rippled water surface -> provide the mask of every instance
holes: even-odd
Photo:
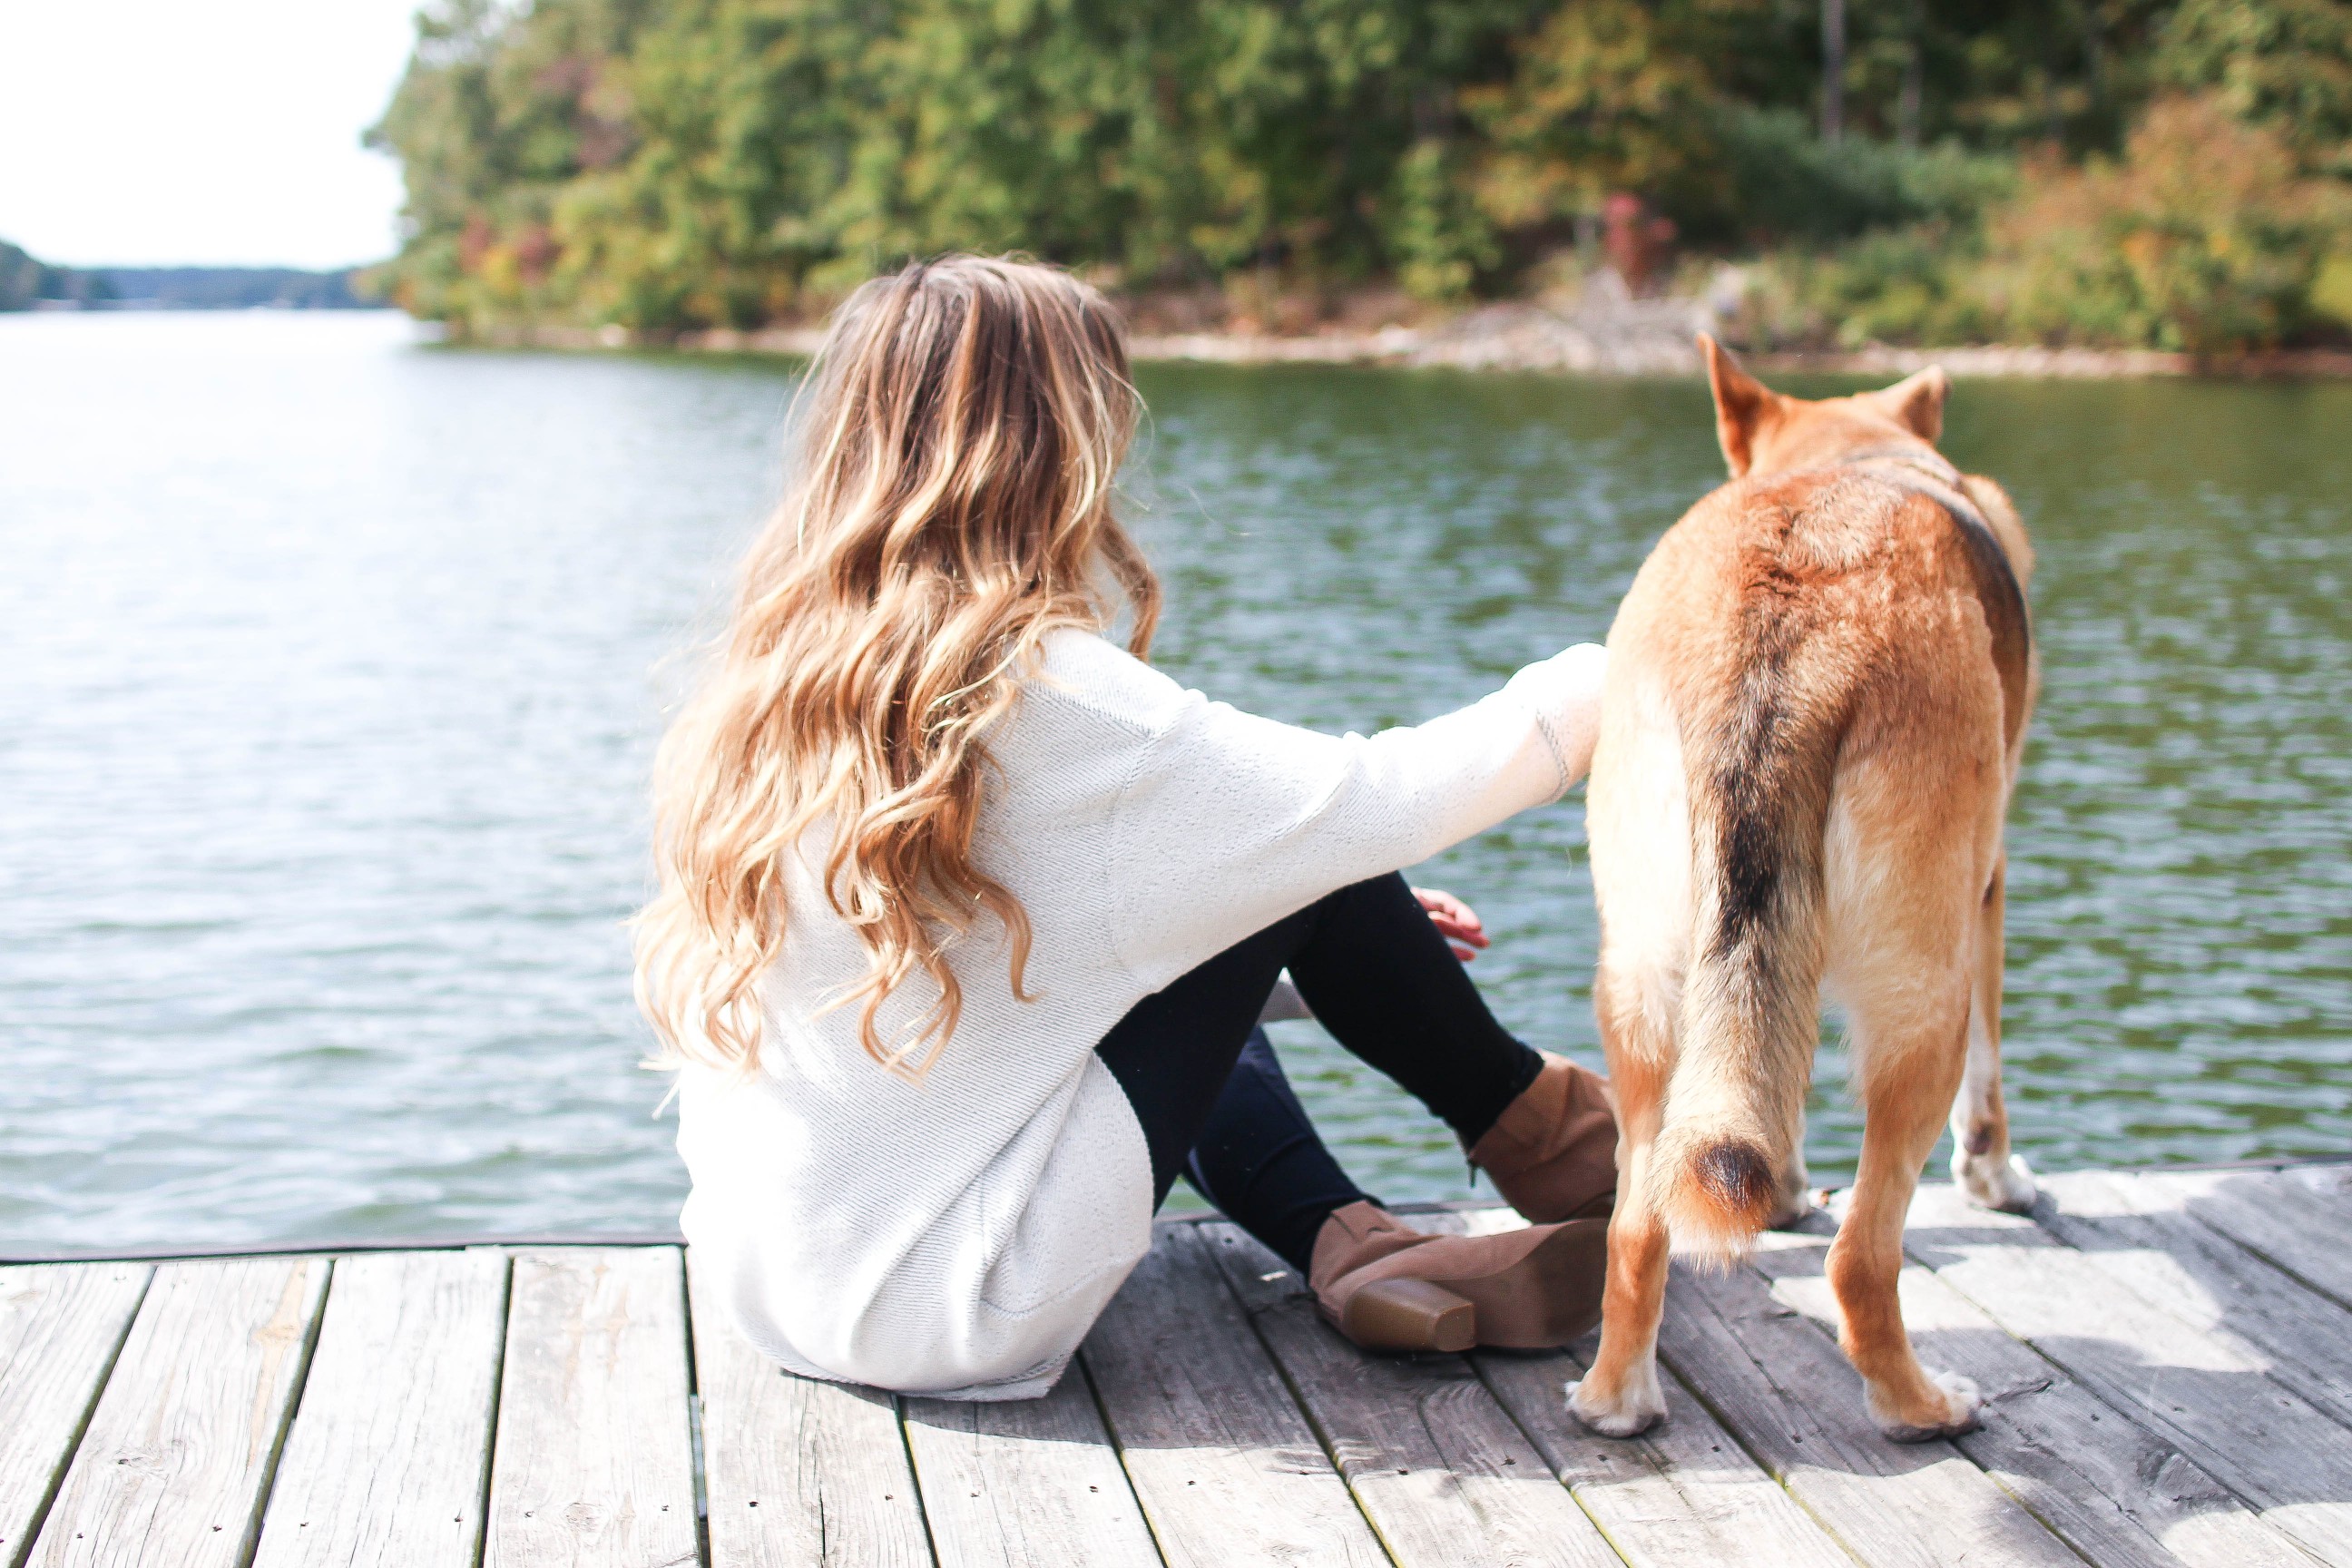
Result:
[[[624,917],[644,890],[643,776],[680,650],[713,620],[728,564],[773,495],[789,367],[761,363],[471,353],[419,347],[391,316],[123,316],[0,318],[0,1240],[94,1246],[666,1227],[683,1189],[628,993]],[[2011,484],[2041,546],[2035,599],[2049,683],[2011,834],[2010,1075],[2020,1144],[2049,1167],[2342,1152],[2352,1141],[2352,386],[1966,383],[1955,395],[1948,450]],[[1171,591],[1160,660],[1189,682],[1266,714],[1335,730],[1410,721],[1481,693],[1526,659],[1600,633],[1651,540],[1719,474],[1700,386],[1296,368],[1147,371],[1154,420],[1132,510]],[[1505,1018],[1533,1042],[1591,1057],[1591,911],[1575,805],[1528,815],[1418,873],[1473,899],[1498,939],[1475,969]],[[1463,1165],[1444,1131],[1306,1025],[1282,1026],[1285,1056],[1360,1177],[1392,1199],[1465,1191]],[[1850,1171],[1855,1130],[1835,1048],[1823,1052],[1811,1142],[1818,1172]]]

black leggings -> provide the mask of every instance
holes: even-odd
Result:
[[[1324,1218],[1365,1195],[1341,1172],[1293,1094],[1257,1020],[1284,968],[1318,1020],[1345,1047],[1411,1092],[1472,1145],[1540,1071],[1541,1058],[1501,1027],[1400,874],[1344,888],[1231,947],[1132,1007],[1096,1049],[1126,1094],[1148,1139],[1157,1201],[1163,1201],[1180,1171],[1221,1211],[1303,1271]]]

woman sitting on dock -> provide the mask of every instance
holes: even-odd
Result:
[[[694,1182],[682,1228],[751,1342],[794,1373],[947,1397],[1006,1400],[1045,1394],[1151,1239],[1151,1217],[1179,1175],[1307,1276],[1328,1318],[1362,1346],[1392,1350],[1557,1345],[1598,1320],[1616,1136],[1600,1079],[1518,1042],[1494,1019],[1399,869],[1565,792],[1590,763],[1604,653],[1586,645],[1523,668],[1495,695],[1420,726],[1339,740],[1250,716],[1184,689],[1145,662],[1160,597],[1154,574],[1112,513],[1113,485],[1139,413],[1118,321],[1098,293],[1055,268],[958,257],[868,282],[838,312],[802,400],[798,468],[782,507],[751,548],[720,658],[666,742],[657,781],[659,891],[639,924],[639,994],[680,1077],[680,1149]],[[1428,1236],[1403,1226],[1349,1181],[1307,1120],[1257,1023],[1284,970],[1329,1033],[1440,1115],[1533,1227],[1485,1237]]]

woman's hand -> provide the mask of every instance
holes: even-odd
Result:
[[[1455,957],[1465,963],[1473,960],[1476,951],[1491,945],[1479,917],[1473,909],[1456,896],[1440,889],[1413,888],[1412,892],[1443,937],[1447,940]]]

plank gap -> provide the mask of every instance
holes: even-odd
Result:
[[[471,1568],[484,1568],[489,1538],[488,1508],[498,1446],[509,1343],[514,1277],[513,1252],[497,1248],[502,1266],[496,1345],[488,1405],[488,1424],[475,1500],[476,1518],[481,1521],[476,1534]]]
[[[710,1532],[705,1415],[691,1278],[687,1264],[687,1254],[682,1251],[678,1280],[681,1319],[685,1332],[685,1365],[689,1448],[689,1471],[698,1563],[707,1565],[714,1562]]]
[[[266,1460],[236,1562],[237,1568],[249,1568],[257,1551],[286,1444],[304,1394],[324,1319],[327,1298],[332,1288],[335,1273],[335,1258],[323,1258],[326,1273],[314,1296],[287,1398],[282,1399],[271,1447]]]
[[[89,1391],[49,1472],[43,1493],[30,1510],[6,1560],[7,1568],[19,1568],[28,1559],[68,1476],[152,1285],[155,1270],[152,1266],[144,1268],[136,1292],[121,1314],[120,1327],[89,1384]]]
[[[1118,1458],[1120,1474],[1151,1538],[1153,1547],[1164,1564],[1170,1561],[1165,1544],[1148,1510],[1143,1509],[1141,1497],[1136,1490],[1134,1479],[1129,1468],[1125,1447],[1105,1405],[1084,1352],[1073,1355],[1071,1371],[1083,1378],[1089,1398],[1093,1403],[1114,1453]]]
[[[935,1565],[941,1561],[920,1470],[916,1462],[912,1440],[908,1429],[908,1402],[905,1396],[893,1394],[890,1397],[898,1438],[911,1482],[918,1516],[922,1525],[925,1545]]]

